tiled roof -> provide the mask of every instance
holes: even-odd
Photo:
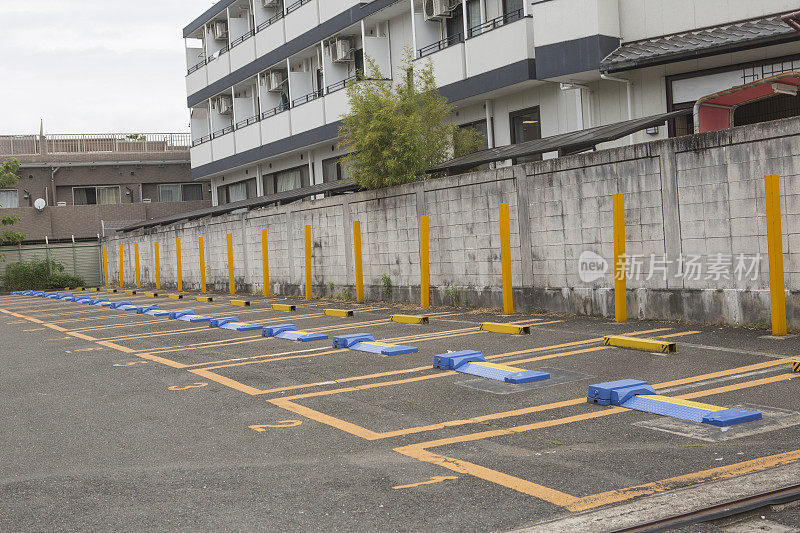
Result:
[[[755,47],[793,40],[800,39],[800,33],[796,32],[781,20],[779,15],[747,20],[693,31],[669,35],[623,44],[602,61],[599,68],[603,72],[611,72],[625,70],[721,53],[744,47]]]

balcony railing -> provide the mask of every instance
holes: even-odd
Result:
[[[231,40],[230,47],[231,49],[237,46],[247,40],[251,37],[255,35],[255,30],[250,30],[243,35],[232,41]]]
[[[285,12],[287,15],[298,9],[304,5],[310,2],[312,0],[298,0],[298,1],[292,4],[287,7]]]
[[[255,115],[247,119],[239,121],[235,125],[235,129],[238,130],[240,129],[256,123],[260,121],[259,115]]]
[[[294,107],[299,106],[314,100],[323,96],[322,91],[318,90],[307,94],[292,100],[291,104],[293,108]]]
[[[269,19],[258,25],[256,29],[256,33],[261,31],[270,26],[276,22],[284,18],[285,14],[282,10],[275,15]]]
[[[143,134],[133,133],[131,134],[53,134],[42,137],[38,135],[16,135],[0,136],[0,154],[7,155],[41,155],[43,143],[47,153],[54,154],[118,153],[136,153],[184,151],[190,149],[191,135],[187,133],[163,133]]]
[[[207,64],[207,60],[205,58],[200,61],[200,62],[193,66],[188,69],[187,74],[188,75],[189,75],[198,70]]]
[[[418,50],[418,57],[421,58],[439,51],[459,43],[463,42],[463,33],[458,33],[424,47]]]
[[[521,7],[520,9],[506,13],[500,16],[475,26],[468,29],[468,38],[472,38],[505,25],[525,18],[524,11]]]
[[[345,79],[327,86],[325,91],[327,95],[336,92],[345,88],[348,83],[356,79],[357,78],[356,74]]]
[[[283,103],[271,109],[265,111],[261,113],[261,120],[265,120],[290,109],[291,106],[287,103]]]

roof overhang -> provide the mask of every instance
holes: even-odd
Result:
[[[430,169],[429,173],[442,172],[455,173],[465,171],[483,164],[517,158],[553,152],[557,152],[562,156],[577,153],[595,148],[598,144],[615,140],[648,128],[658,126],[673,118],[691,113],[690,108],[592,128],[553,136],[517,144],[484,150],[453,159]]]

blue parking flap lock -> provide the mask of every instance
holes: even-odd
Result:
[[[168,315],[169,319],[177,319],[187,315],[193,315],[196,313],[192,310],[183,310],[181,311],[173,311]]]
[[[133,305],[121,305],[121,306],[117,308],[118,310],[129,311],[134,310],[134,311],[139,309],[139,306]]]
[[[43,297],[45,293],[44,291],[37,291],[32,293],[33,296]]]
[[[151,309],[153,310],[145,311],[143,314],[156,317],[162,317],[169,316],[170,312],[169,310]]]
[[[187,314],[189,315],[184,315],[177,318],[180,321],[184,321],[192,323],[196,323],[208,321],[212,320],[213,317],[209,316],[200,315],[192,314]]]
[[[281,325],[266,326],[263,328],[262,335],[265,337],[274,337],[281,333],[285,331],[297,331],[297,327],[293,324],[279,324]]]
[[[64,294],[66,295],[61,295],[58,299],[62,300],[66,300],[68,298],[74,298],[74,295],[72,294]]]
[[[21,291],[21,295],[23,295],[30,296],[34,294],[34,291],[30,290],[24,290],[26,291]]]
[[[92,305],[94,305],[100,307],[110,307],[115,304],[114,303],[110,301],[100,301],[102,302],[97,302]]]
[[[626,394],[632,391],[640,390],[643,392],[634,392],[634,394],[655,394],[654,390],[646,381],[631,379],[623,379],[614,381],[590,385],[587,394],[587,402],[602,405],[619,405],[620,392],[624,398],[628,398]],[[612,402],[612,393],[613,399],[619,403]]]
[[[47,298],[53,299],[57,299],[60,295],[59,294],[54,292],[55,293],[48,293],[44,296]]]
[[[545,372],[530,370],[529,371],[519,372],[508,375],[503,379],[508,383],[513,384],[521,384],[538,381],[545,380],[550,378],[550,374]]]
[[[94,299],[90,299],[87,303],[91,304],[89,305],[94,305],[101,302],[107,302],[110,300],[107,298],[98,298]]]
[[[231,316],[229,317],[225,317],[215,318],[210,321],[209,327],[213,328],[220,327],[225,324],[229,322],[240,322],[239,318],[235,316]]]
[[[88,298],[77,298],[73,300],[76,303],[90,303],[92,299]]]
[[[701,422],[720,427],[726,427],[735,424],[759,420],[762,418],[762,413],[757,411],[743,410],[732,408],[713,412],[703,418]]]
[[[226,329],[234,331],[248,331],[263,330],[264,325],[257,324],[253,324],[238,322],[227,322],[218,327],[222,329]]]
[[[150,311],[155,310],[159,310],[161,306],[157,305],[151,305],[149,306],[140,306],[136,307],[136,310],[137,314],[144,314]]]
[[[486,359],[481,352],[473,350],[463,350],[461,351],[450,352],[443,354],[435,355],[433,366],[444,370],[455,370],[460,366],[469,362],[484,362]]]
[[[348,348],[360,342],[370,342],[374,341],[374,337],[370,334],[350,334],[352,335],[337,336],[333,338],[333,348]]]
[[[119,309],[123,307],[124,306],[128,306],[132,304],[132,302],[128,301],[122,301],[124,302],[120,302],[112,303],[110,306],[111,309]]]

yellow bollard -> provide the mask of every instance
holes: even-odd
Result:
[[[305,229],[305,298],[308,300],[312,299],[312,290],[311,286],[312,280],[311,270],[312,266],[311,247],[311,226],[306,224]]]
[[[615,318],[616,322],[627,322],[626,282],[625,259],[626,248],[625,235],[625,218],[624,197],[624,193],[618,193],[613,195],[613,233],[614,243],[613,247],[614,273],[614,286]]]
[[[263,282],[263,293],[265,297],[270,296],[269,271],[269,263],[268,240],[268,230],[264,227],[261,232],[262,238],[262,260]]]
[[[140,265],[139,246],[138,242],[134,244],[135,252],[135,264],[136,286],[137,288],[141,288]]]
[[[357,303],[364,303],[364,297],[363,276],[362,263],[361,232],[360,221],[353,221],[353,235],[354,249],[355,269],[356,291],[356,295]]]
[[[122,287],[124,286],[124,268],[123,266],[124,260],[123,245],[119,245],[119,276],[120,274],[119,286]]]
[[[502,285],[503,301],[503,313],[508,315],[513,314],[513,292],[511,264],[510,230],[509,207],[508,203],[502,203],[499,205],[500,227],[501,251]]]
[[[765,189],[769,267],[772,332],[773,336],[783,336],[787,334],[786,308],[785,301],[785,288],[783,255],[779,179],[779,175],[766,175],[765,180]]]
[[[108,269],[107,247],[104,244],[103,249],[103,262],[104,266],[105,284],[108,287],[110,284]]]
[[[181,238],[176,238],[176,256],[177,278],[177,289],[179,292],[182,291],[182,265],[181,242]]]
[[[206,294],[206,275],[205,268],[204,245],[204,241],[203,237],[199,237],[198,241],[199,251],[200,272],[201,286],[201,292]]]
[[[227,237],[227,253],[228,263],[229,285],[229,291],[232,296],[236,293],[235,288],[235,284],[233,256],[233,245],[232,234],[228,232]]]
[[[429,297],[430,293],[429,288],[429,215],[422,215],[420,218],[420,262],[421,284],[421,307],[425,309],[429,308]]]
[[[156,289],[161,289],[160,259],[160,249],[159,242],[155,241],[154,244],[155,271]]]

